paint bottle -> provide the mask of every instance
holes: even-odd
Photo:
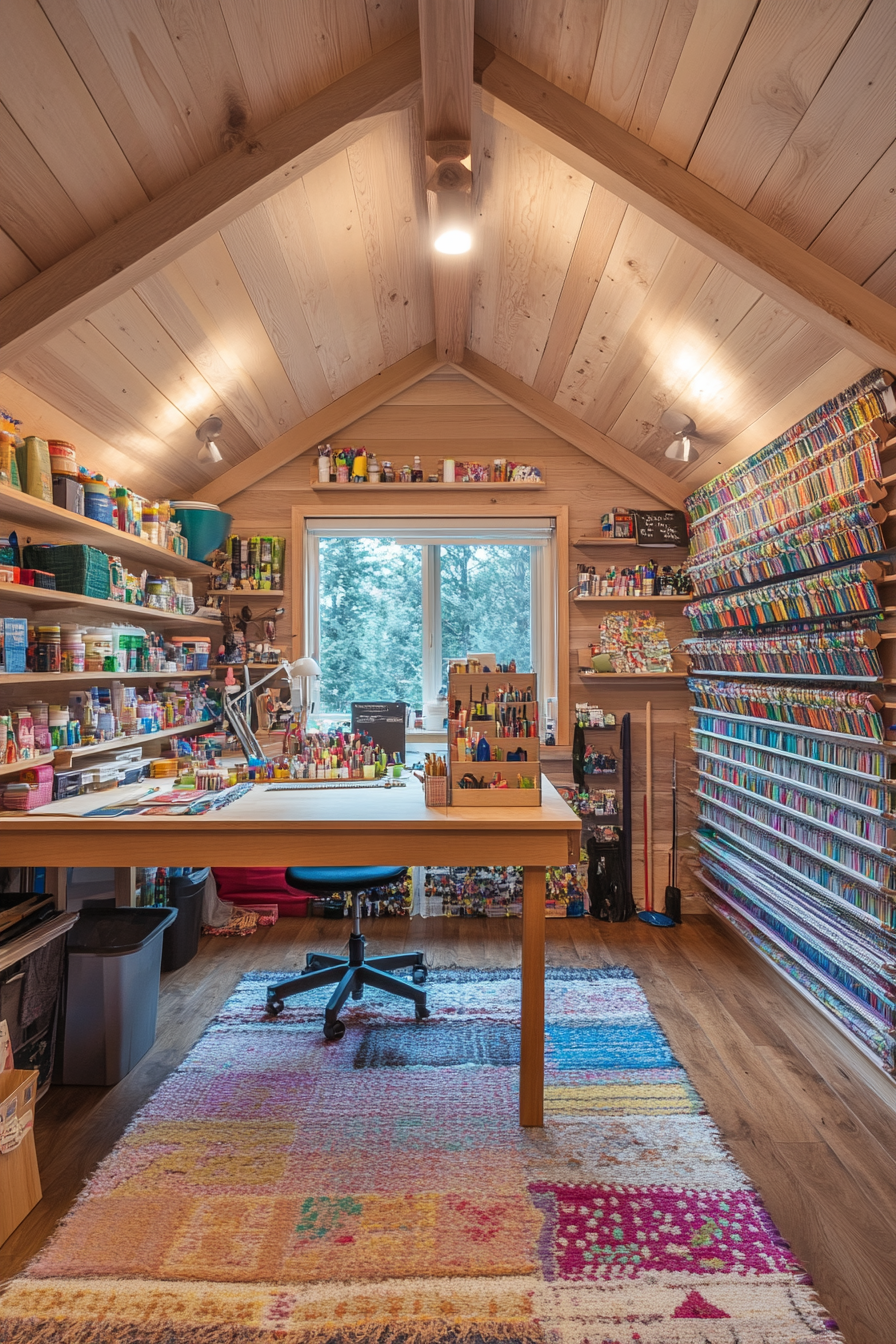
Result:
[[[381,473],[379,464],[375,453],[370,453],[368,460],[368,479],[371,484],[381,483]]]
[[[414,456],[411,480],[414,482],[423,482],[423,472],[421,460],[419,455]]]
[[[391,461],[384,460],[382,467],[382,483],[395,483],[395,474]]]

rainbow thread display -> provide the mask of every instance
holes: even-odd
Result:
[[[877,591],[872,581],[865,578],[860,565],[853,564],[769,585],[699,598],[685,607],[684,611],[695,631],[734,628],[754,628],[762,625],[837,617],[854,613],[871,613],[880,609]]]
[[[698,706],[710,709],[721,709],[749,717],[762,718],[883,741],[883,728],[880,699],[866,691],[775,683],[771,684],[749,683],[690,677],[687,682]]]
[[[691,735],[692,746],[700,761],[701,768],[711,762],[710,768],[717,769],[717,763],[730,762],[745,767],[754,775],[762,775],[772,779],[789,780],[825,797],[835,797],[876,815],[892,810],[892,798],[896,783],[889,785],[797,759],[742,742],[725,739],[694,729]]]
[[[878,678],[883,674],[876,649],[880,638],[872,626],[866,625],[858,629],[835,629],[768,635],[746,638],[726,637],[689,639],[683,642],[694,670],[785,675]]]
[[[856,741],[837,741],[832,738],[811,736],[807,732],[768,726],[737,715],[717,711],[713,713],[698,713],[697,730],[712,736],[766,748],[777,756],[823,764],[835,770],[860,776],[867,776],[877,781],[886,779],[894,758],[882,749]]]

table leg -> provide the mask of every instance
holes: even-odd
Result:
[[[544,1038],[545,900],[546,872],[544,867],[525,867],[523,879],[521,1000],[521,1035],[519,1091],[520,1125],[532,1127],[543,1125],[544,1060]]]

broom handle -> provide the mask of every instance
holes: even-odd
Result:
[[[646,705],[646,789],[645,793],[646,811],[646,833],[645,880],[647,908],[652,910],[653,874],[653,801],[652,758],[652,703],[648,701]]]
[[[644,875],[645,897],[645,910],[649,911],[653,909],[650,892],[648,856],[648,806],[646,792],[643,800],[644,818]]]

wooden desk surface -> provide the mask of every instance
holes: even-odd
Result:
[[[60,801],[28,813],[0,812],[0,849],[5,865],[41,863],[56,866],[108,866],[163,865],[278,866],[344,863],[560,865],[578,860],[580,821],[545,778],[541,807],[501,808],[426,807],[420,782],[411,777],[404,788],[289,791],[274,791],[263,784],[224,808],[201,817],[143,816],[102,819],[84,816],[102,805],[139,798],[152,786],[148,782]],[[170,782],[157,781],[167,791]]]

